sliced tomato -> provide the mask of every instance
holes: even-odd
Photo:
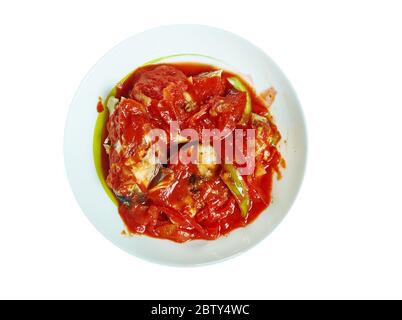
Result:
[[[222,130],[227,129],[230,131],[234,130],[241,118],[246,104],[246,94],[243,92],[239,92],[231,92],[224,97],[214,97],[209,100],[208,105],[210,106],[209,111],[209,115],[211,119],[219,130],[224,131]]]
[[[143,95],[149,98],[159,100],[163,98],[163,89],[167,87],[171,83],[187,85],[187,78],[183,72],[178,69],[171,66],[164,65],[160,65],[153,69],[143,73],[135,84],[130,94],[131,98],[137,98]]]
[[[110,118],[109,117],[108,126],[109,137],[112,146],[120,144],[121,148],[126,151],[129,148],[133,149],[129,152],[133,153],[138,152],[137,147],[140,146],[144,136],[151,128],[150,119],[144,107],[137,101],[130,99],[123,99],[116,108]]]
[[[200,103],[204,103],[210,98],[214,96],[220,96],[224,94],[225,87],[224,82],[218,70],[214,72],[210,72],[206,73],[196,76],[194,76],[192,80],[193,82],[191,89],[196,99]]]
[[[201,107],[199,111],[195,113],[184,122],[182,128],[191,128],[197,131],[200,137],[202,136],[202,131],[205,129],[218,129],[223,132],[225,128],[228,134],[235,129],[242,117],[242,116],[246,102],[246,94],[243,92],[229,92],[229,95],[223,97],[219,96],[212,97],[208,102]]]
[[[130,232],[137,233],[144,233],[146,229],[146,226],[150,223],[151,219],[148,213],[148,207],[143,205],[135,206],[131,206],[121,205],[119,208],[119,212],[126,225]]]

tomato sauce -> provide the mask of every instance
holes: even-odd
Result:
[[[119,213],[130,234],[140,234],[181,242],[197,239],[213,240],[253,221],[270,204],[273,179],[284,161],[276,147],[280,139],[280,134],[269,113],[269,109],[265,102],[246,82],[242,80],[243,89],[234,86],[228,79],[239,76],[209,65],[189,63],[178,63],[174,64],[156,64],[139,68],[116,87],[115,98],[120,100],[111,115],[107,109],[108,119],[102,133],[102,140],[106,146],[102,148],[101,161],[103,175],[119,202]],[[156,165],[149,162],[149,141],[145,138],[151,129],[158,128],[169,134],[171,121],[177,121],[180,131],[190,127],[200,133],[205,129],[255,129],[257,151],[255,155],[256,169],[252,175],[236,176],[237,165],[228,173],[223,159],[219,162],[203,166],[198,164],[169,163]],[[247,101],[251,102],[251,111],[245,123],[240,123],[244,116]],[[209,146],[202,146],[205,153],[213,153]],[[97,108],[98,112],[103,112],[103,104],[99,101]],[[229,181],[223,178],[223,174],[229,175]]]
[[[104,111],[104,109],[102,99],[100,96],[98,99],[97,108],[97,112],[100,113]]]

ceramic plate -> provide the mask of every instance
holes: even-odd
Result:
[[[277,65],[261,50],[243,38],[223,30],[201,25],[173,25],[156,28],[131,37],[118,45],[106,54],[90,71],[81,84],[72,102],[66,123],[64,145],[64,154],[67,173],[72,190],[82,210],[94,226],[107,238],[120,248],[140,258],[162,264],[186,266],[205,264],[224,260],[247,250],[268,236],[283,219],[290,209],[297,195],[302,182],[306,164],[307,146],[306,129],[301,107],[292,86]],[[256,220],[246,227],[237,229],[229,234],[212,241],[196,240],[181,244],[170,241],[140,236],[125,237],[120,234],[125,228],[114,204],[107,195],[99,179],[95,168],[93,156],[93,139],[95,123],[98,115],[96,108],[98,96],[105,97],[118,81],[138,67],[149,61],[168,62],[177,62],[186,61],[207,63],[223,67],[241,74],[252,83],[259,93],[272,85],[278,92],[275,102],[271,108],[271,112],[283,138],[279,148],[287,164],[282,179],[274,181],[271,204]]]

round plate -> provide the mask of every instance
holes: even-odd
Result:
[[[251,43],[236,35],[216,28],[198,25],[171,25],[150,30],[134,36],[121,43],[105,55],[91,70],[81,84],[72,102],[66,123],[64,143],[64,154],[67,173],[72,190],[82,210],[97,229],[107,238],[120,248],[138,257],[157,263],[172,265],[198,265],[221,261],[245,251],[264,239],[281,221],[289,210],[296,197],[302,182],[306,165],[307,145],[306,129],[301,108],[293,88],[277,65],[262,51]],[[168,57],[157,62],[180,61],[206,62],[224,66],[240,73],[254,85],[259,93],[273,85],[278,93],[271,112],[283,138],[279,148],[287,164],[287,168],[283,172],[282,180],[274,181],[271,205],[252,223],[246,227],[237,229],[229,234],[212,241],[197,240],[182,244],[170,241],[141,236],[126,237],[120,234],[125,228],[116,207],[107,195],[98,178],[94,164],[92,147],[94,128],[97,116],[96,106],[99,96],[105,97],[115,84],[126,75],[144,63],[161,57]]]

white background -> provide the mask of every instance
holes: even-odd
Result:
[[[207,1],[116,1],[38,1],[2,1],[0,5],[0,84],[2,97],[0,123],[1,145],[0,168],[0,298],[131,298],[135,299],[250,298],[264,299],[301,298],[402,298],[402,169],[401,135],[402,121],[402,6],[399,1]],[[266,51],[281,67],[295,87],[305,112],[309,136],[309,159],[306,177],[300,194],[290,213],[276,231],[261,244],[237,258],[211,266],[185,269],[154,265],[126,254],[100,235],[88,221],[73,198],[64,170],[62,143],[65,120],[71,99],[80,82],[92,65],[113,46],[132,35],[152,27],[174,23],[201,23],[223,28],[245,37]]]

